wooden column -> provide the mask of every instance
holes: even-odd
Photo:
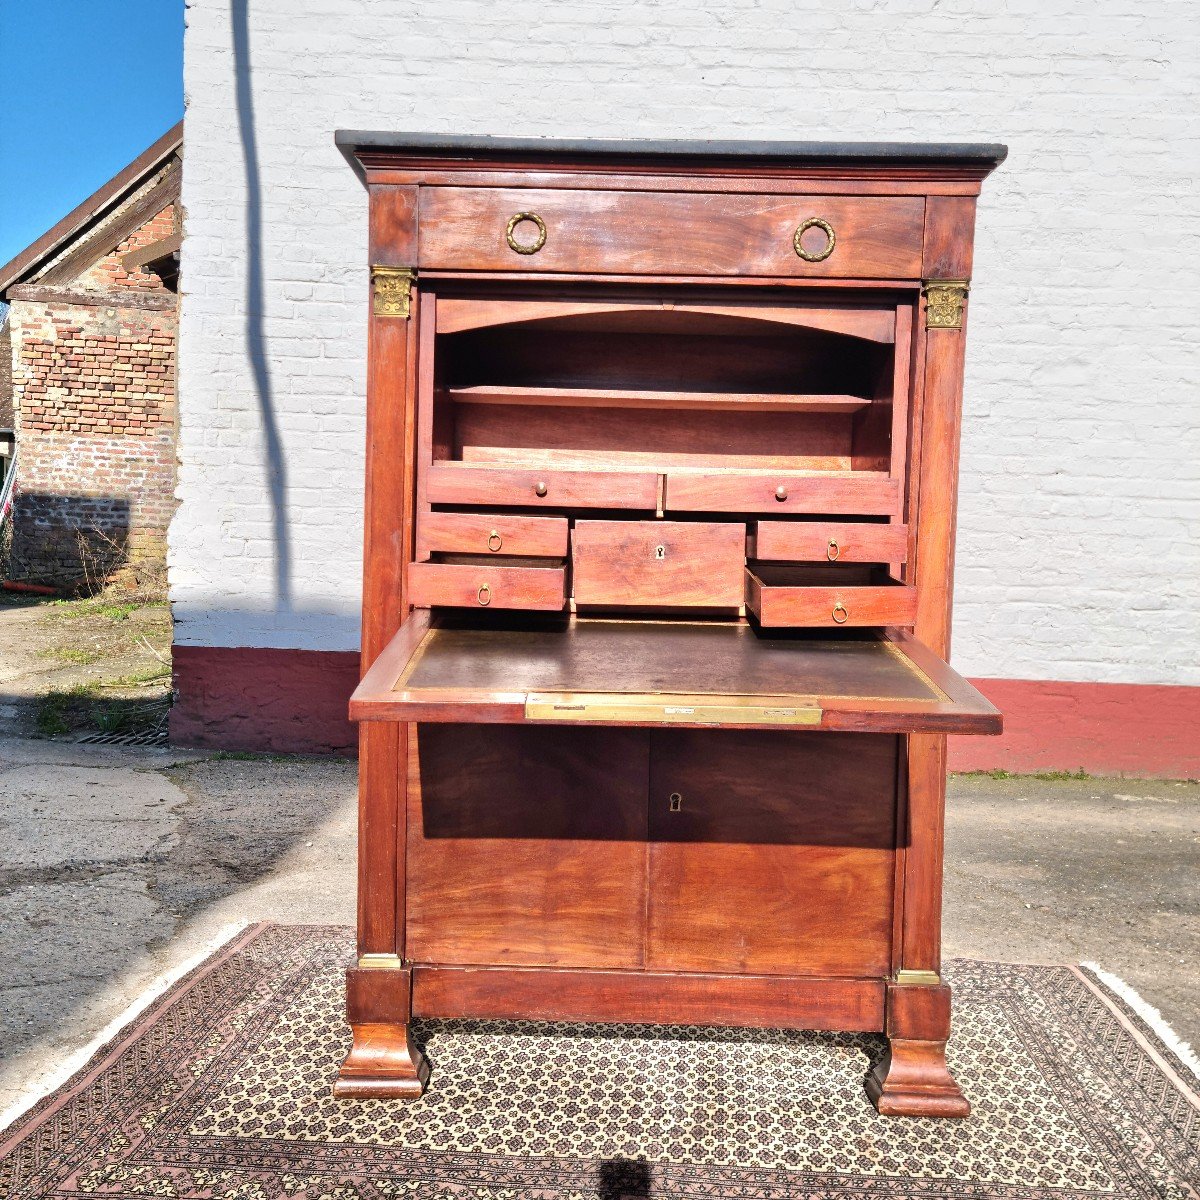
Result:
[[[361,656],[364,675],[410,613],[404,579],[413,544],[413,529],[419,296],[415,276],[418,189],[410,186],[372,186],[370,217],[371,290],[368,346],[365,481],[365,522]],[[409,1036],[412,972],[404,966],[407,724],[365,722],[360,725],[358,867],[358,964],[347,971],[347,1011],[354,1042],[333,1089],[339,1097],[392,1096],[406,1099],[421,1095],[429,1067]]]
[[[914,734],[908,737],[908,781],[902,894],[903,912],[897,980],[888,986],[887,1023],[890,1052],[868,1080],[868,1092],[882,1114],[967,1116],[971,1107],[946,1068],[945,1048],[950,1026],[950,990],[941,983],[941,928],[946,770],[946,735]],[[923,359],[919,381],[921,425],[913,431],[917,480],[914,549],[918,602],[916,636],[942,658],[949,652],[961,421],[961,389],[965,339],[965,286],[970,277],[975,197],[928,197],[922,274],[926,282],[918,311]],[[940,303],[961,296],[963,303],[957,327],[946,326]],[[930,284],[939,282],[955,285],[933,293],[934,317],[930,317]]]

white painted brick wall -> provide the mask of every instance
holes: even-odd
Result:
[[[527,135],[996,140],[1010,144],[1010,161],[985,184],[980,213],[968,361],[956,614],[956,665],[976,676],[1200,684],[1200,202],[1200,29],[1194,0],[720,0],[500,4],[483,0],[249,0],[250,85],[261,191],[264,352],[286,465],[291,567],[281,596],[266,467],[266,440],[247,343],[247,171],[239,129],[230,3],[198,0],[187,8],[184,304],[181,350],[181,508],[172,532],[173,597],[183,643],[353,648],[357,632],[366,298],[366,195],[332,144],[336,127]]]

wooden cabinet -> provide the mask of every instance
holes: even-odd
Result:
[[[350,705],[360,724],[359,962],[346,973],[353,1046],[334,1087],[337,1096],[419,1096],[430,1070],[409,1032],[413,1016],[704,1023],[880,1031],[891,1049],[866,1086],[881,1113],[964,1116],[970,1107],[944,1065],[951,1001],[939,973],[945,734],[999,732],[1001,715],[947,664],[964,329],[976,197],[1002,146],[567,143],[346,133],[338,141],[370,191],[371,296],[362,682]]]

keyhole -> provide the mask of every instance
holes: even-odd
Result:
[[[682,803],[682,795],[677,792],[672,792],[669,798],[669,812],[680,812]]]
[[[665,546],[661,545],[655,546],[654,557],[657,560],[665,560]]]

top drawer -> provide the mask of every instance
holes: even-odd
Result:
[[[783,196],[768,195],[430,187],[420,190],[418,265],[423,268],[637,274],[894,278],[918,278],[921,270],[924,200],[919,197]]]

